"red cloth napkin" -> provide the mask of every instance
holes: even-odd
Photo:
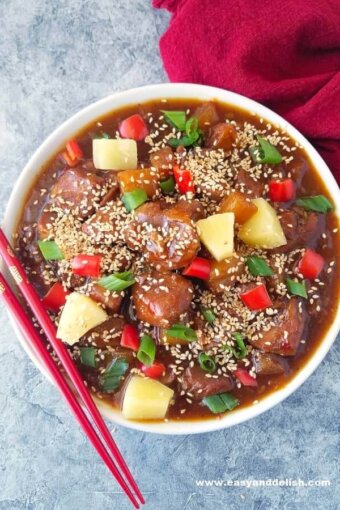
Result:
[[[153,7],[168,9],[173,15],[169,28],[160,40],[160,49],[165,68],[171,81],[201,83],[228,89],[252,98],[266,105],[283,116],[312,141],[325,159],[340,183],[340,0],[162,0],[153,0]]]

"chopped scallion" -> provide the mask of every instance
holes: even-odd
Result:
[[[151,336],[145,334],[141,338],[140,346],[137,353],[137,359],[144,365],[149,366],[153,364],[155,358],[156,350],[156,346],[154,341]]]
[[[247,349],[244,343],[244,339],[241,333],[237,332],[236,331],[233,335],[234,341],[236,345],[236,347],[234,350],[234,354],[237,359],[241,359],[245,357],[247,354]]]
[[[194,341],[197,339],[197,335],[195,331],[191,328],[185,326],[181,324],[175,324],[170,328],[165,331],[166,335],[171,337],[176,338],[190,342]]]
[[[263,164],[267,163],[268,164],[278,164],[282,162],[282,157],[280,153],[274,145],[273,145],[264,138],[257,135],[257,139],[259,143],[259,146],[249,148],[250,155],[255,163]]]
[[[111,137],[107,132],[101,131],[97,133],[96,133],[94,137],[94,139],[100,139],[104,138],[106,139],[110,139]]]
[[[119,292],[127,288],[135,283],[133,272],[127,271],[127,272],[117,273],[104,277],[103,277],[97,281],[98,285],[112,292]]]
[[[175,191],[175,181],[173,177],[174,176],[171,176],[164,180],[159,183],[163,193],[165,194],[169,194]]]
[[[267,263],[264,259],[258,256],[251,256],[246,258],[246,264],[251,274],[255,276],[272,276],[274,273]]]
[[[247,349],[244,343],[244,339],[241,333],[237,332],[236,332],[234,333],[233,334],[234,344],[236,344],[236,346],[232,346],[228,344],[224,344],[223,346],[224,350],[227,350],[231,352],[236,359],[240,359],[244,358],[247,354]]]
[[[80,350],[80,357],[81,363],[82,365],[90,367],[95,368],[96,365],[95,358],[96,351],[94,347],[81,347]]]
[[[198,131],[198,120],[196,117],[192,117],[186,122],[185,127],[185,132],[188,137],[194,137],[197,135]]]
[[[148,197],[144,189],[137,188],[129,192],[125,192],[122,196],[122,200],[126,208],[129,212],[137,208],[148,200]]]
[[[165,120],[171,125],[178,129],[179,131],[183,131],[185,130],[186,122],[186,115],[185,111],[169,111],[163,110],[161,111],[164,115]]]
[[[300,282],[287,278],[286,280],[286,284],[287,288],[290,293],[291,294],[306,298],[308,297],[306,288],[305,283],[304,281]]]
[[[328,211],[333,209],[333,206],[329,200],[325,196],[321,195],[315,195],[317,196],[303,197],[296,199],[296,204],[304,208],[304,209],[322,213],[326,213]]]
[[[203,308],[201,310],[202,314],[207,322],[212,323],[215,321],[216,317],[216,316],[211,309]]]
[[[210,410],[214,414],[222,413],[233,409],[239,405],[239,401],[230,393],[222,393],[214,395],[205,397],[202,401]]]
[[[185,135],[179,138],[175,137],[168,140],[168,144],[174,148],[176,148],[181,145],[185,147],[193,145],[199,145],[200,143],[202,133],[198,126],[198,121],[196,117],[193,117],[186,121],[184,128],[179,131],[185,131]]]
[[[60,260],[64,259],[64,255],[63,253],[58,246],[56,242],[51,240],[52,241],[38,241],[38,245],[41,252],[45,260]]]
[[[109,393],[117,389],[120,385],[121,379],[125,374],[128,369],[129,365],[125,358],[121,358],[117,357],[119,358],[114,358],[105,371],[102,375],[100,381],[101,379],[101,388],[104,392]]]
[[[201,352],[198,358],[199,363],[201,368],[206,372],[210,373],[214,373],[216,370],[216,365],[215,361],[213,357],[203,352]]]

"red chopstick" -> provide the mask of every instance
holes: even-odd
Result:
[[[110,452],[111,453],[142,504],[145,502],[143,497],[126,463],[112,437],[102,417],[80,375],[67,349],[61,341],[57,339],[55,326],[46,311],[42,305],[39,297],[35,290],[28,280],[26,273],[15,255],[2,229],[0,229],[0,254],[36,318],[51,344],[70,379],[74,385],[81,399],[101,434]]]
[[[135,508],[139,508],[138,503],[109,455],[100,439],[97,435],[91,424],[72,391],[69,387],[47,349],[39,334],[22,308],[20,303],[6,281],[1,272],[0,274],[0,294],[8,307],[16,319],[22,331],[25,335],[35,352],[53,379],[56,385],[65,398],[70,408],[76,419],[85,432],[94,447],[108,468],[114,476],[131,501]]]

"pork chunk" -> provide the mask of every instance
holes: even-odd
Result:
[[[132,298],[136,313],[137,318],[154,326],[167,328],[180,320],[180,316],[189,310],[193,295],[193,288],[190,281],[175,273],[161,273],[156,271],[152,271],[141,275],[138,282],[132,287]]]

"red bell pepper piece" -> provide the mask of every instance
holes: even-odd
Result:
[[[83,152],[78,143],[74,140],[70,140],[66,145],[66,149],[71,159],[78,159],[78,160],[83,158]]]
[[[77,165],[79,161],[78,161],[77,157],[76,159],[72,159],[67,151],[63,151],[61,154],[62,157],[69,167],[73,167]]]
[[[87,276],[97,278],[99,278],[100,274],[100,268],[102,259],[102,255],[85,255],[81,254],[74,257],[72,261],[72,269],[73,273],[82,276]]]
[[[242,368],[238,368],[234,373],[235,375],[244,386],[257,387],[258,383],[257,383],[256,379],[253,378],[246,369]]]
[[[306,249],[305,253],[300,260],[298,266],[298,270],[305,278],[309,279],[313,279],[317,278],[323,268],[325,261],[321,255],[314,251],[310,249]]]
[[[252,289],[241,294],[240,293],[240,297],[243,303],[251,310],[261,310],[273,305],[270,297],[264,284],[256,286]]]
[[[53,285],[42,299],[42,302],[46,309],[53,311],[59,311],[60,307],[64,305],[66,301],[66,297],[69,293],[64,288],[61,283],[57,282],[53,284]]]
[[[294,183],[292,179],[286,179],[281,181],[277,181],[273,180],[269,182],[269,196],[272,201],[277,202],[284,202],[292,200],[295,198],[295,187]]]
[[[148,366],[142,365],[139,367],[145,376],[155,379],[159,379],[165,372],[165,368],[164,364],[155,361],[151,366]]]
[[[200,257],[195,257],[189,266],[184,270],[182,274],[185,276],[189,276],[199,278],[205,280],[209,279],[211,268],[211,261],[207,259]]]
[[[149,132],[148,128],[144,120],[140,114],[136,114],[129,117],[122,121],[119,127],[119,131],[122,138],[126,138],[131,139],[138,141],[145,139]]]
[[[126,324],[123,329],[120,344],[123,347],[125,347],[137,352],[139,348],[140,342],[139,333],[137,329],[133,326],[129,324]]]
[[[192,175],[190,171],[186,169],[181,169],[179,165],[174,165],[173,168],[174,176],[177,186],[179,193],[185,194],[189,192],[194,193],[195,193],[195,188]]]
[[[77,165],[79,161],[79,160],[83,158],[83,152],[78,143],[74,140],[70,140],[66,145],[66,151],[65,151],[61,154],[66,163],[71,167],[73,167]]]

